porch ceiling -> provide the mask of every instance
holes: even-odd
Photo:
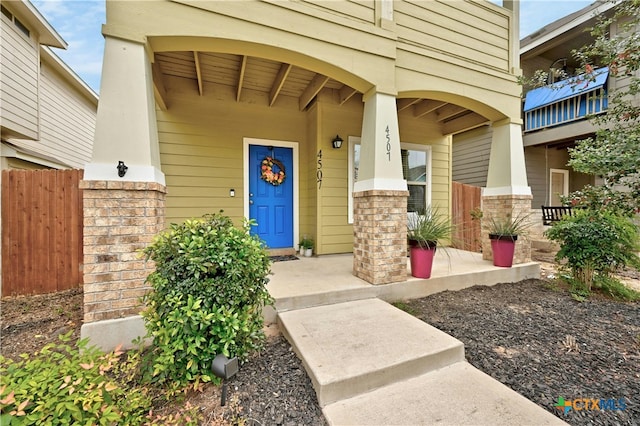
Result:
[[[257,57],[208,52],[186,51],[156,53],[153,74],[156,101],[162,110],[167,108],[165,84],[167,77],[174,77],[192,80],[194,89],[201,96],[205,96],[205,83],[226,86],[233,89],[236,102],[242,102],[242,95],[245,90],[263,94],[270,108],[282,97],[297,99],[297,106],[301,111],[308,107],[322,90],[334,90],[338,95],[338,102],[342,105],[354,96],[362,96],[360,92],[330,77],[286,63],[282,63]],[[417,119],[434,119],[439,123],[443,134],[455,134],[487,124],[488,119],[472,111],[453,104],[422,98],[398,98],[397,105],[399,114],[410,115]]]

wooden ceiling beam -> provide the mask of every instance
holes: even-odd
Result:
[[[357,93],[357,90],[352,88],[348,85],[344,85],[340,88],[339,92],[339,96],[340,100],[339,104],[342,105],[345,103],[352,97]]]
[[[236,101],[239,102],[240,100],[245,74],[247,63],[247,56],[245,55],[246,56],[242,56],[241,63],[238,75],[238,81],[237,90]]]
[[[195,64],[197,80],[199,95],[202,96],[203,94],[203,85],[201,68],[200,63],[199,55],[197,51],[193,51],[193,53]]]
[[[467,114],[458,118],[452,120],[442,125],[442,132],[446,135],[459,133],[483,126],[489,124],[489,120],[481,115],[474,112],[471,112]]]
[[[292,68],[291,64],[282,63],[282,64],[278,73],[271,88],[269,98],[269,106],[273,106]]]
[[[468,109],[454,104],[449,104],[444,106],[436,111],[437,121],[442,122],[446,120],[454,117],[462,113]]]
[[[299,98],[299,107],[300,111],[303,111],[320,91],[326,84],[329,80],[329,77],[321,74],[316,74]]]
[[[397,111],[398,113],[408,108],[417,103],[421,102],[423,100],[420,98],[403,98],[401,99],[397,99],[396,101],[397,107]]]
[[[152,73],[154,93],[154,97],[156,102],[162,111],[166,111],[168,109],[166,99],[166,89],[164,85],[163,76],[158,63],[155,62],[151,64],[152,69]]]
[[[413,105],[414,117],[418,118],[430,113],[443,106],[448,103],[440,101],[432,100],[422,100],[422,101]]]

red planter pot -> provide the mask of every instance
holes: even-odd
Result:
[[[413,277],[420,278],[430,278],[432,270],[433,261],[437,247],[429,247],[411,246],[410,251],[410,257],[411,273]]]
[[[503,267],[512,267],[517,236],[504,236],[490,235],[491,243],[493,254],[493,262],[494,266]]]

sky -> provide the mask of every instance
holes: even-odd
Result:
[[[67,42],[68,46],[66,50],[54,48],[54,52],[82,78],[95,92],[99,94],[104,44],[104,40],[101,34],[101,26],[105,21],[105,0],[31,0],[34,5],[62,37]],[[520,38],[527,36],[546,25],[560,18],[589,5],[593,1],[577,0],[521,0],[520,7],[521,11]],[[501,4],[501,0],[491,0],[495,3]]]

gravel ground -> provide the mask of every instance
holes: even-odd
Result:
[[[528,280],[511,284],[499,284],[493,287],[475,287],[455,292],[444,292],[424,298],[405,302],[405,307],[416,316],[464,342],[467,361],[573,425],[639,425],[640,419],[640,304],[619,303],[595,296],[587,302],[579,303],[572,299],[566,290],[544,280]],[[315,394],[300,362],[286,341],[280,335],[269,338],[264,352],[248,361],[229,383],[228,404],[220,408],[220,389],[212,386],[188,397],[190,404],[200,407],[206,425],[237,424],[241,418],[251,425],[324,425],[325,421],[316,401]],[[70,330],[78,331],[82,321],[82,295],[77,290],[61,294],[2,300],[1,310],[1,354],[13,357],[22,352],[37,350],[59,332]],[[555,408],[559,397],[569,400],[581,398],[624,400],[626,410],[572,410],[565,415]]]

